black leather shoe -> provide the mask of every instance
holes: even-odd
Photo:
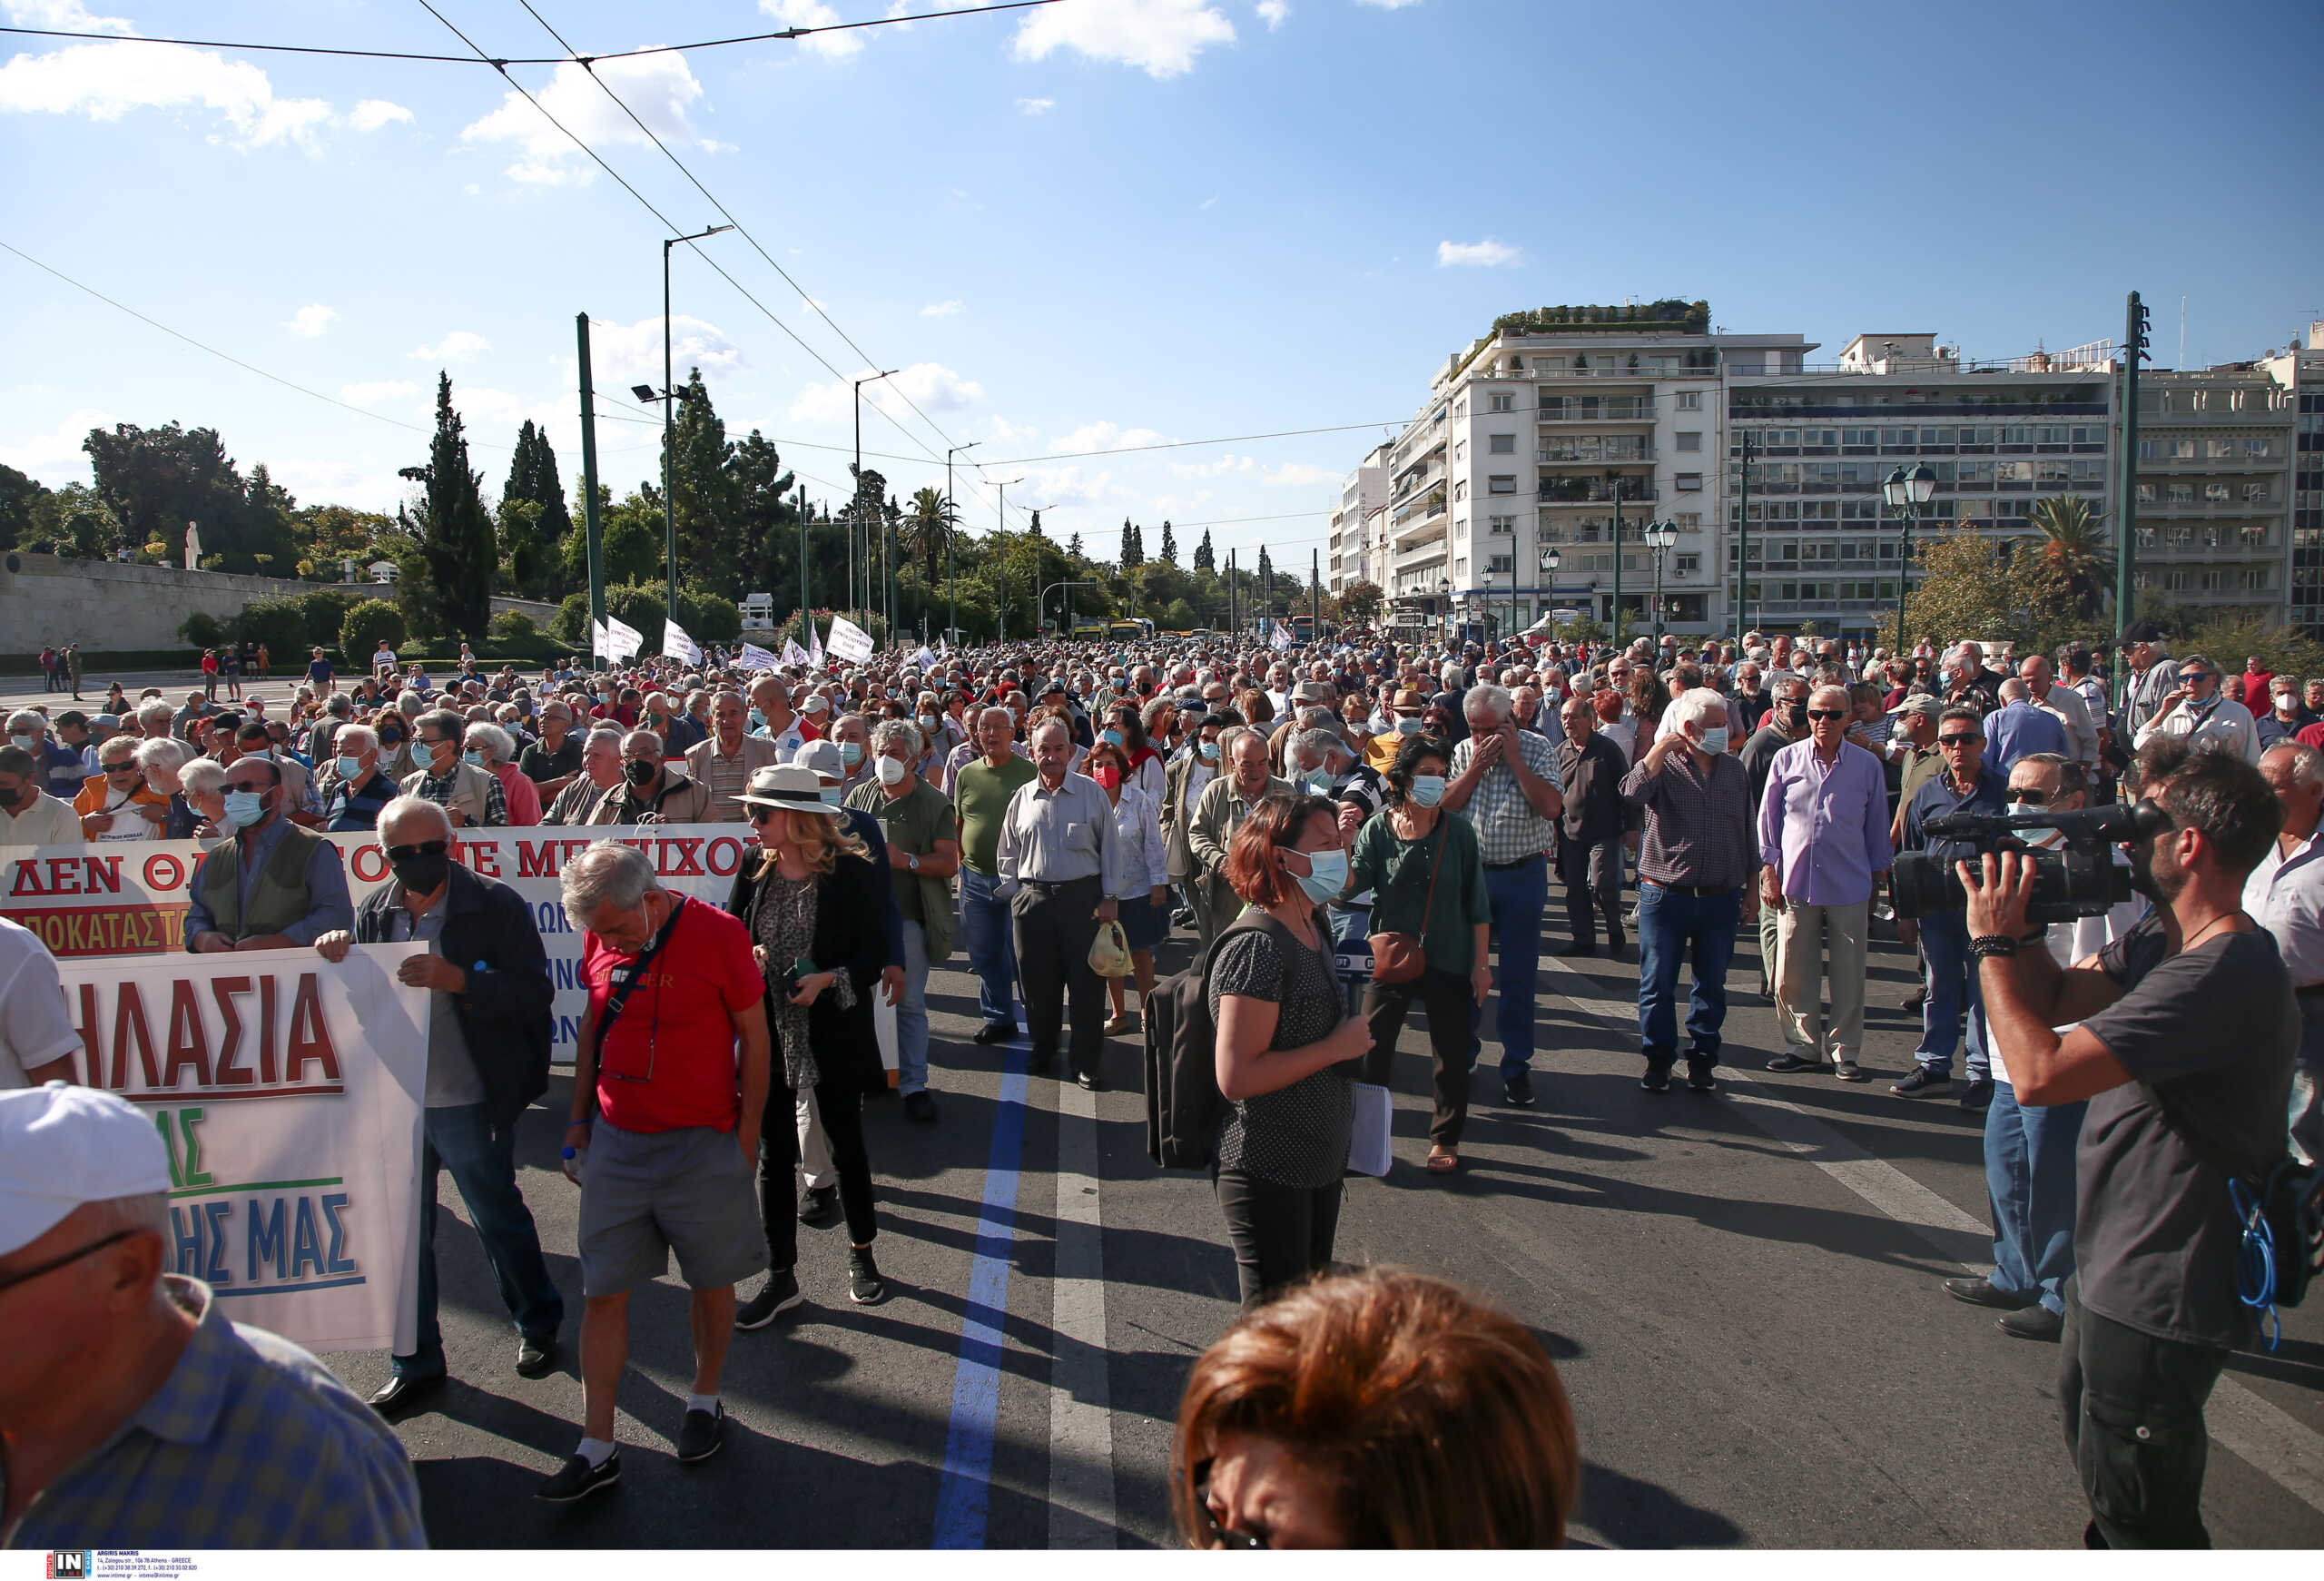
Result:
[[[1056,1055],[1054,1051],[1045,1052],[1035,1049],[1029,1055],[1028,1067],[1029,1072],[1036,1075],[1048,1073],[1055,1062]]]
[[[1765,1068],[1770,1072],[1787,1073],[1818,1070],[1821,1066],[1817,1061],[1804,1058],[1787,1052],[1766,1062]]]
[[[2023,1339],[2055,1343],[2061,1339],[2063,1329],[2063,1316],[2037,1303],[2009,1313],[1996,1319],[1996,1326],[2007,1335]]]
[[[444,1373],[423,1375],[395,1375],[369,1398],[369,1405],[385,1418],[412,1408],[438,1391],[447,1380]]]
[[[836,1186],[825,1187],[809,1187],[802,1195],[797,1215],[800,1224],[819,1225],[829,1221],[838,1208],[838,1194]]]
[[[569,1457],[556,1473],[545,1479],[535,1490],[536,1500],[558,1504],[570,1504],[618,1484],[620,1477],[619,1452],[617,1448],[596,1467],[578,1454]]]
[[[1949,1278],[1941,1281],[1944,1291],[1955,1299],[1968,1304],[2013,1311],[2038,1303],[1996,1289],[1986,1277]]]
[[[1097,1073],[1093,1072],[1076,1072],[1074,1079],[1077,1084],[1085,1092],[1095,1092],[1100,1090],[1102,1084]]]
[[[987,1023],[972,1038],[973,1043],[988,1046],[1006,1042],[1016,1035],[1018,1028],[1012,1023]]]
[[[1593,957],[1598,954],[1595,942],[1576,942],[1570,944],[1559,952],[1561,956],[1566,958]]]
[[[515,1368],[519,1376],[530,1378],[542,1377],[551,1370],[555,1363],[557,1347],[556,1339],[553,1335],[543,1341],[527,1338],[521,1339]]]

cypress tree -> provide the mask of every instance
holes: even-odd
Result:
[[[399,523],[415,541],[426,584],[413,594],[443,629],[462,637],[481,637],[488,628],[490,588],[498,561],[495,528],[479,495],[480,476],[470,469],[462,420],[451,403],[448,374],[440,372],[436,430],[426,466],[400,469],[399,476],[422,486],[418,516],[399,506]]]

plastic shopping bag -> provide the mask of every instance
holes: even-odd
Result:
[[[1133,966],[1125,934],[1118,922],[1104,922],[1099,924],[1088,958],[1090,968],[1101,976],[1110,978],[1127,977],[1132,973]]]

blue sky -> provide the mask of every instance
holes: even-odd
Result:
[[[1524,0],[1071,0],[1051,7],[608,64],[599,70],[865,354],[852,350],[739,235],[703,243],[821,362],[697,258],[677,254],[675,320],[734,434],[763,428],[823,499],[845,486],[849,426],[842,375],[891,367],[922,412],[865,413],[864,442],[900,494],[941,477],[945,444],[962,443],[1051,528],[1110,556],[1123,519],[1214,523],[1214,541],[1304,566],[1343,475],[1383,428],[1133,454],[1087,454],[1128,444],[1403,420],[1444,356],[1518,306],[1704,297],[1728,329],[1804,332],[1832,354],[1857,331],[1931,331],[1987,357],[2112,335],[2132,286],[2153,304],[2158,362],[2176,361],[2182,292],[2191,363],[2258,354],[2324,311],[2315,178],[2324,132],[2309,69],[2324,38],[2316,5],[1687,5],[1576,8]],[[448,368],[494,498],[520,420],[547,421],[568,478],[577,472],[573,315],[591,313],[605,412],[645,416],[620,390],[660,376],[659,223],[483,66],[368,61],[0,37],[0,240],[182,332],[295,383],[424,430],[438,369]],[[301,499],[391,509],[425,436],[310,399],[203,354],[0,252],[0,458],[54,485],[87,475],[77,441],[93,422],[213,424],[244,468],[263,459]],[[161,5],[0,0],[15,25],[458,54],[460,44],[415,0]],[[652,9],[533,0],[586,53],[885,15],[889,0],[732,0]],[[573,65],[509,68],[684,230],[714,222],[711,207]],[[438,0],[438,9],[495,54],[562,53],[517,0]],[[659,464],[652,426],[600,422],[601,475],[621,492]],[[993,494],[962,470],[962,513],[973,529],[993,520]]]

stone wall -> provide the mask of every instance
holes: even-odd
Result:
[[[177,628],[196,611],[227,619],[258,598],[294,595],[326,585],[290,580],[10,551],[0,557],[0,653],[36,653],[44,645],[75,642],[89,652],[155,650],[184,646]],[[558,607],[552,603],[495,597],[490,603],[495,614],[512,609],[526,614],[545,630]],[[392,586],[364,582],[329,585],[372,598],[393,598]]]

